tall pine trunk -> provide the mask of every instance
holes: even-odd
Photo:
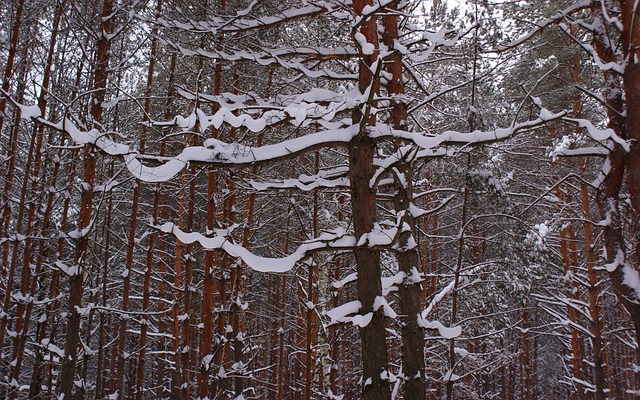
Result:
[[[414,235],[416,231],[416,221],[411,212],[411,207],[413,203],[413,179],[411,154],[401,155],[397,165],[398,180],[396,186],[397,194],[394,198],[394,207],[397,216],[402,215],[402,222],[410,228],[400,234],[398,246],[400,251],[397,257],[399,270],[404,273],[404,281],[398,286],[401,314],[406,318],[402,325],[402,360],[403,372],[406,378],[404,385],[404,396],[408,399],[424,399],[426,395],[426,382],[424,353],[425,347],[424,330],[418,323],[418,319],[421,309],[421,283],[419,278],[420,258]],[[382,23],[384,30],[382,36],[384,45],[392,52],[385,60],[387,73],[391,74],[387,82],[387,90],[390,96],[403,95],[405,91],[403,77],[402,54],[395,46],[399,39],[398,25],[396,12],[400,11],[391,6],[391,12],[382,17]],[[394,129],[407,129],[407,114],[406,105],[399,100],[392,100],[390,114],[391,123]]]
[[[370,246],[366,236],[373,230],[376,219],[376,189],[369,184],[375,172],[374,157],[376,150],[376,143],[369,135],[367,128],[375,123],[375,117],[370,115],[374,95],[378,92],[380,66],[377,51],[365,53],[360,47],[359,76],[358,86],[361,94],[369,93],[369,101],[354,111],[353,123],[359,125],[359,131],[349,144],[348,150],[352,219],[357,243],[354,252],[356,262],[358,298],[361,304],[360,314],[371,315],[371,321],[365,326],[360,328],[363,372],[362,385],[362,400],[388,400],[390,396],[390,383],[382,377],[388,373],[388,363],[384,313],[382,309],[374,310],[373,307],[377,297],[382,295],[380,252]],[[360,26],[359,32],[375,49],[379,48],[376,18],[372,16],[363,21]],[[369,0],[355,0],[352,5],[357,16],[362,16],[364,7],[372,5]]]
[[[70,276],[69,283],[68,318],[64,350],[64,357],[61,368],[59,380],[59,393],[63,395],[65,399],[76,399],[75,380],[76,364],[78,360],[78,347],[81,341],[80,334],[80,321],[81,317],[79,309],[82,305],[83,287],[85,268],[89,254],[89,232],[91,228],[93,203],[93,189],[95,180],[96,158],[96,150],[90,145],[85,145],[83,152],[83,182],[81,192],[74,261],[74,273]],[[107,35],[112,29],[114,3],[113,0],[104,0],[102,11],[102,21],[99,28],[100,35],[97,42],[96,59],[96,65],[94,73],[94,96],[91,108],[91,117],[95,126],[99,129],[102,121],[103,109],[102,104],[106,96],[106,89],[110,54],[111,40]],[[84,392],[82,387],[77,392],[77,398],[83,398]]]

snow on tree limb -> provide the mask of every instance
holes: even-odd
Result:
[[[498,47],[496,51],[503,51],[515,48],[532,39],[536,35],[543,31],[545,28],[563,21],[569,15],[574,12],[587,8],[592,4],[593,0],[582,0],[575,3],[563,10],[557,12],[551,17],[535,23],[536,26],[522,37],[504,45]]]
[[[195,33],[238,33],[245,32],[257,29],[263,29],[277,26],[300,19],[310,17],[314,17],[320,14],[332,12],[331,13],[337,14],[337,9],[345,7],[349,5],[349,1],[341,2],[338,4],[333,4],[329,1],[315,1],[306,3],[313,3],[297,8],[293,8],[279,11],[277,16],[264,16],[252,19],[246,18],[242,18],[249,14],[258,2],[254,1],[248,6],[242,10],[237,11],[235,16],[223,18],[213,18],[206,21],[197,21],[179,22],[175,20],[169,20],[162,18],[155,20],[150,20],[138,14],[137,18],[152,23],[156,23],[165,28],[186,30]]]
[[[296,157],[307,152],[323,148],[347,145],[363,128],[358,125],[352,125],[339,129],[329,129],[273,144],[253,147],[237,143],[228,143],[212,138],[205,140],[204,146],[190,146],[183,149],[181,153],[168,159],[160,166],[146,166],[142,160],[155,158],[140,154],[129,146],[112,140],[104,133],[97,130],[82,131],[68,117],[56,124],[41,118],[34,118],[50,127],[67,133],[77,145],[92,145],[110,155],[123,157],[130,172],[137,178],[147,182],[160,182],[170,180],[191,163],[196,163],[220,167],[233,167],[250,166],[263,163],[280,161]],[[441,146],[478,144],[505,140],[521,132],[536,128],[565,116],[566,112],[552,113],[543,108],[538,118],[515,124],[507,128],[499,128],[487,131],[475,131],[467,133],[456,131],[447,131],[434,135],[395,129],[388,125],[381,124],[367,128],[370,136],[376,141],[399,140],[411,142],[425,150],[432,150]],[[598,137],[605,135],[600,131],[591,129],[587,120],[573,120],[588,129],[589,133]],[[183,119],[186,128],[193,123],[192,118]],[[247,119],[243,119],[243,124],[253,125]],[[210,121],[210,125],[216,125],[219,121]],[[155,161],[164,161],[156,157]]]
[[[311,78],[325,78],[343,81],[357,81],[357,74],[342,74],[328,68],[324,68],[317,70],[313,70],[306,67],[299,60],[289,61],[283,58],[292,55],[287,53],[279,55],[277,51],[256,51],[244,50],[231,53],[227,53],[222,51],[198,49],[192,50],[186,48],[169,39],[162,39],[162,43],[172,47],[177,50],[183,55],[189,57],[199,56],[215,60],[223,60],[226,62],[251,61],[263,66],[276,64],[290,70],[296,70]],[[338,58],[336,54],[332,56],[325,54],[326,58]],[[321,58],[322,54],[315,52],[315,55]]]
[[[231,256],[240,258],[252,269],[259,272],[273,272],[280,273],[289,271],[300,261],[306,258],[315,251],[329,249],[335,250],[346,249],[352,249],[355,245],[355,238],[346,234],[344,230],[339,228],[331,232],[325,232],[317,238],[305,241],[290,255],[280,258],[271,258],[256,255],[244,247],[234,243],[225,235],[216,235],[212,237],[208,237],[196,232],[184,232],[174,224],[169,222],[156,227],[163,232],[172,234],[184,244],[191,244],[197,242],[204,248],[209,250],[218,249],[222,250]]]
[[[622,147],[626,152],[630,151],[630,142],[619,137],[613,129],[609,128],[604,129],[600,129],[593,125],[591,121],[585,119],[571,118],[564,118],[562,119],[569,122],[576,123],[580,128],[585,128],[589,136],[594,140],[600,142],[611,140]]]

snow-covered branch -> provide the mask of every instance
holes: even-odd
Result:
[[[346,234],[342,228],[331,232],[327,232],[314,239],[305,241],[290,255],[280,258],[273,258],[256,255],[243,246],[236,244],[226,235],[216,235],[212,237],[208,237],[196,232],[185,232],[172,223],[166,223],[156,227],[163,232],[172,234],[184,244],[198,243],[204,248],[210,250],[219,249],[234,257],[240,258],[252,269],[259,272],[273,272],[280,273],[289,271],[299,262],[310,256],[313,252],[330,249],[335,250],[348,250],[353,248],[356,244],[355,238]]]

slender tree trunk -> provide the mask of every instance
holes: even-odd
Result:
[[[394,206],[397,215],[404,214],[402,220],[410,229],[405,231],[400,235],[398,245],[401,250],[397,257],[400,271],[405,274],[404,282],[398,287],[401,312],[407,318],[402,325],[402,360],[403,372],[406,378],[404,385],[404,396],[408,399],[426,399],[426,380],[424,354],[425,345],[423,328],[419,326],[418,319],[421,309],[421,283],[419,277],[420,258],[417,245],[411,245],[416,242],[413,234],[416,230],[416,223],[410,209],[413,202],[413,180],[410,156],[408,153],[406,157],[402,157],[397,164],[398,175],[401,175],[396,186],[398,192],[394,199]],[[402,53],[394,48],[399,39],[396,12],[402,11],[390,6],[391,12],[382,17],[383,33],[383,42],[392,53],[385,59],[387,72],[391,75],[388,81],[387,88],[389,95],[404,95]],[[390,118],[392,126],[396,129],[405,129],[407,125],[407,113],[405,104],[392,99],[391,104]]]
[[[589,283],[589,310],[591,318],[590,325],[590,329],[592,336],[591,340],[593,348],[593,353],[595,396],[595,400],[604,400],[608,391],[606,364],[604,357],[604,350],[605,344],[602,336],[603,324],[599,311],[599,304],[600,292],[598,275],[595,269],[597,261],[592,247],[593,243],[593,236],[591,222],[583,222],[584,245]],[[586,184],[581,183],[580,187],[582,207],[585,221],[591,221],[588,188]],[[585,167],[585,160],[583,160],[582,169]]]
[[[582,339],[580,333],[576,327],[581,323],[575,308],[578,306],[580,299],[579,285],[577,280],[574,276],[571,281],[571,285],[568,290],[567,297],[570,301],[567,307],[567,319],[576,326],[569,325],[571,352],[571,373],[575,385],[584,380],[581,368],[583,358],[580,345]],[[560,247],[562,260],[564,268],[567,274],[572,277],[576,272],[577,266],[577,254],[573,251],[570,242],[575,236],[570,226],[565,226],[560,232]],[[564,201],[565,204],[571,202],[571,198],[558,187],[556,189],[556,196]],[[572,395],[577,400],[579,397],[580,390],[575,390]]]
[[[193,332],[190,321],[191,309],[191,289],[193,269],[193,256],[191,255],[192,245],[188,243],[185,247],[184,278],[183,299],[182,332],[181,355],[181,363],[182,373],[184,381],[182,387],[182,395],[184,399],[191,399],[191,383],[193,380],[193,375],[191,366],[192,362],[193,346],[192,340]],[[193,222],[195,203],[196,167],[192,165],[189,176],[190,178],[186,220],[186,227],[187,231],[193,231]],[[192,146],[197,145],[198,136],[193,134],[192,141]]]
[[[34,154],[34,149],[36,142],[36,136],[32,134],[26,164],[22,167],[23,177],[18,206],[18,210],[15,219],[15,233],[12,238],[7,237],[5,241],[6,250],[3,254],[3,264],[2,269],[5,279],[3,281],[5,290],[2,313],[0,320],[0,349],[4,348],[4,338],[7,328],[11,326],[12,321],[9,319],[12,293],[14,288],[20,252],[20,245],[28,237],[25,233],[24,222],[24,216],[27,204],[27,191],[31,177]],[[16,152],[19,141],[20,125],[20,111],[16,109],[13,114],[14,123],[11,129],[9,147]],[[24,101],[25,80],[27,72],[26,63],[23,63],[18,81],[18,101]],[[9,165],[10,169],[8,182],[9,190],[13,187],[16,169],[15,160],[17,152],[10,155],[11,159]],[[7,196],[5,223],[7,235],[8,235],[11,221],[10,192],[7,192]],[[11,247],[11,259],[8,263],[10,239],[13,243]],[[23,58],[27,58],[28,48],[23,49]],[[27,223],[27,229],[32,228]],[[0,354],[1,359],[4,354]]]
[[[78,348],[80,341],[80,315],[78,309],[82,304],[85,267],[88,258],[89,240],[88,231],[91,227],[93,202],[93,188],[95,179],[96,157],[95,150],[89,145],[85,145],[83,159],[83,182],[81,194],[75,255],[74,261],[75,272],[70,276],[69,285],[69,297],[68,318],[65,343],[65,354],[60,373],[60,387],[59,392],[67,399],[74,399],[74,385],[76,365],[78,357]],[[105,98],[108,72],[109,53],[111,42],[106,34],[111,32],[114,5],[113,0],[104,0],[102,11],[102,20],[99,30],[101,34],[97,43],[96,64],[94,75],[94,97],[91,109],[91,116],[95,124],[99,126],[102,120],[103,109],[102,104]],[[77,393],[80,399],[83,395],[83,390],[79,389]]]
[[[269,400],[276,400],[278,393],[278,357],[278,348],[276,344],[279,342],[279,329],[280,323],[279,316],[274,312],[271,319],[272,323],[271,331],[273,336],[267,338],[270,349],[269,354],[269,365],[272,365],[270,376],[270,385],[272,389],[269,392]],[[274,310],[278,310],[277,305],[281,305],[281,297],[279,281],[280,275],[276,275],[269,279],[270,293],[273,293],[268,304],[274,304]]]
[[[457,322],[458,302],[458,289],[461,271],[463,263],[465,242],[465,236],[464,231],[467,224],[467,214],[469,195],[469,181],[468,170],[470,167],[471,157],[468,153],[467,160],[467,173],[465,179],[461,217],[460,228],[458,236],[458,245],[456,263],[454,267],[454,281],[452,293],[451,323],[453,326]],[[449,364],[448,379],[446,382],[446,396],[447,400],[451,400],[454,398],[453,391],[455,381],[453,377],[456,365],[455,338],[449,339]]]
[[[315,338],[317,338],[317,325],[315,311],[317,296],[313,295],[316,293],[314,279],[317,272],[317,266],[314,260],[311,260],[308,267],[306,295],[305,336],[305,377],[304,400],[311,400],[313,383]],[[317,238],[319,233],[318,222],[318,199],[318,190],[313,190],[313,205],[312,232],[313,238]],[[320,155],[317,151],[315,154],[314,173],[318,175]]]
[[[6,62],[2,86],[2,90],[8,93],[11,86],[11,78],[16,55],[19,48],[18,46],[21,26],[22,26],[22,19],[24,11],[25,0],[19,0],[17,6],[10,37],[8,56]],[[0,133],[2,130],[6,109],[7,98],[2,94],[0,94]]]
[[[106,310],[108,295],[109,271],[111,252],[111,227],[113,207],[113,194],[109,192],[108,196],[104,220],[102,237],[104,238],[103,256],[102,257],[103,263],[101,293],[101,304]],[[97,368],[96,376],[97,374],[95,393],[95,400],[103,398],[107,382],[107,377],[104,371],[107,364],[107,360],[105,348],[107,332],[106,332],[108,320],[107,316],[103,310],[99,317]],[[114,169],[114,161],[112,161],[108,167],[109,176],[112,176]]]
[[[243,359],[243,352],[244,342],[243,338],[244,332],[240,332],[242,316],[242,282],[242,263],[236,260],[230,265],[229,288],[229,301],[228,308],[229,310],[228,323],[231,327],[230,336],[228,333],[225,343],[226,348],[224,353],[225,365],[230,365],[232,360],[235,365],[239,366]],[[235,222],[236,194],[236,182],[235,177],[228,172],[225,177],[226,191],[226,195],[223,202],[223,214],[222,219],[224,224],[228,227],[233,226]],[[242,371],[237,371],[233,383],[235,395],[240,396],[243,390],[243,382]],[[236,75],[234,81],[234,94],[240,94],[240,77]],[[229,132],[229,142],[236,142],[237,129],[232,127]],[[232,261],[225,254],[225,259],[228,263]]]
[[[158,282],[158,298],[163,299],[159,301],[157,306],[159,317],[158,328],[160,332],[166,332],[168,324],[165,314],[166,306],[164,301],[167,297],[166,290],[166,282],[170,281],[166,274],[166,265],[169,258],[165,241],[160,240],[157,246],[157,256],[158,274],[160,278]],[[177,55],[174,51],[171,55],[167,88],[164,118],[166,120],[170,119],[174,111],[174,99],[176,92],[175,83],[177,63]],[[155,385],[160,388],[159,392],[163,398],[171,397],[171,375],[166,373],[166,366],[165,357],[157,357],[156,381]],[[165,220],[167,213],[167,196],[163,190],[163,185],[157,184],[154,196],[158,198],[157,220]],[[166,353],[167,351],[166,339],[160,336],[157,346],[159,352]],[[163,156],[166,149],[166,142],[162,143],[160,151]]]
[[[30,197],[31,201],[27,218],[27,231],[23,254],[23,259],[21,285],[21,293],[24,299],[28,296],[32,300],[26,304],[20,303],[16,313],[18,317],[15,330],[19,333],[14,340],[14,347],[12,359],[14,366],[12,374],[12,378],[17,382],[19,378],[30,322],[31,312],[33,308],[37,287],[37,279],[32,279],[31,262],[31,247],[35,225],[36,210],[39,206],[37,200],[39,191],[43,186],[39,179],[42,161],[44,130],[43,125],[35,124],[33,130],[32,141],[35,140],[33,171],[33,180]],[[62,14],[62,6],[60,3],[56,8],[49,46],[49,50],[43,76],[41,92],[38,99],[38,105],[41,115],[45,115],[46,111],[50,78],[60,19]],[[53,194],[50,190],[43,217],[43,224],[41,237],[46,237],[48,233],[49,218],[53,201]],[[40,273],[43,260],[44,242],[41,238],[33,276],[37,277]],[[53,182],[50,186],[55,186],[55,181],[60,164],[59,160],[54,167]],[[25,176],[23,192],[25,192],[28,181]],[[11,399],[18,393],[13,390]]]
[[[172,336],[171,343],[171,356],[173,363],[171,371],[171,396],[177,400],[181,400],[183,392],[183,381],[184,377],[181,363],[180,348],[180,333],[181,317],[180,310],[181,308],[183,264],[184,260],[184,245],[176,238],[174,269],[173,272],[173,302],[171,312],[171,332]],[[189,173],[183,169],[178,196],[178,212],[177,221],[179,229],[184,229],[186,211],[186,195],[185,190],[189,180]]]
[[[331,358],[332,362],[329,375],[330,381],[330,388],[333,395],[339,395],[338,374],[342,361],[340,355],[341,343],[340,326],[335,324],[330,327],[330,332]],[[341,255],[336,255],[335,264],[333,277],[336,282],[340,280],[342,276],[343,258]],[[343,304],[343,292],[341,288],[337,288],[332,294],[333,299],[332,303],[333,309]],[[338,213],[337,218],[340,223],[344,220],[344,214],[342,209],[345,202],[345,196],[341,194],[338,198]]]
[[[53,300],[45,307],[45,320],[40,326],[39,331],[40,335],[37,342],[42,343],[43,338],[47,337],[47,329],[51,325],[51,332],[49,336],[49,343],[55,343],[57,326],[59,318],[61,303],[57,300]],[[48,377],[48,388],[46,396],[51,397],[53,388],[52,379],[52,373],[53,367],[52,363],[41,365],[37,359],[34,367],[32,380],[29,393],[31,398],[38,398],[41,392],[41,383],[45,377]],[[72,161],[67,174],[68,180],[64,195],[59,232],[65,232],[69,229],[68,222],[69,214],[71,207],[72,192],[76,178],[77,163]],[[50,299],[57,299],[60,289],[60,279],[61,271],[55,267],[51,274],[48,297]],[[66,239],[64,235],[59,235],[57,243],[55,260],[54,265],[62,259],[65,247]],[[82,80],[85,65],[81,63],[76,72],[74,89],[70,97],[76,96]],[[79,149],[73,149],[68,156],[70,160],[76,160],[80,153]],[[58,156],[62,157],[66,136],[61,139],[61,148]],[[90,37],[87,36],[85,46],[87,45]],[[61,70],[58,74],[62,74]]]
[[[140,329],[139,344],[139,348],[135,389],[136,400],[142,400],[144,395],[144,378],[146,367],[146,351],[148,326],[149,322],[147,313],[150,305],[151,279],[154,255],[153,257],[153,251],[155,247],[156,233],[152,233],[150,237],[147,251],[143,284],[142,305],[142,321]],[[149,63],[145,93],[145,100],[144,107],[145,121],[148,121],[151,110],[151,98],[153,86],[153,80],[157,55],[157,47],[158,41],[157,37],[158,29],[154,24],[151,34],[152,38]],[[127,267],[130,269],[133,263],[133,255],[135,242],[136,222],[136,218],[132,218],[130,225],[129,235],[127,247]],[[131,211],[131,215],[137,216],[138,203],[139,199],[141,182],[137,180],[134,187],[133,200]],[[152,214],[153,222],[157,224],[157,219],[160,197],[157,189],[154,195]],[[141,154],[144,152],[147,136],[147,128],[143,123],[141,136],[139,145]],[[157,0],[156,9],[156,18],[160,17],[162,10],[162,0]]]
[[[220,256],[219,252],[209,250],[205,252],[204,268],[203,297],[201,320],[203,324],[203,332],[200,338],[199,349],[199,357],[200,363],[198,375],[198,395],[200,399],[207,398],[210,390],[209,383],[210,368],[215,354],[211,354],[213,338],[213,316],[215,284],[214,271],[214,260],[219,260]],[[206,221],[207,231],[212,233],[215,227],[216,210],[215,195],[217,191],[217,179],[218,175],[215,169],[208,170],[208,184]],[[222,64],[219,60],[215,65],[214,76],[214,95],[219,95],[221,91],[222,73]],[[213,128],[212,136],[215,140],[219,133],[217,129]],[[222,0],[221,5],[224,11],[225,0]]]
[[[279,297],[277,294],[275,304],[278,305],[275,310],[279,310],[277,335],[278,333],[278,361],[276,371],[276,400],[283,400],[285,397],[285,363],[285,340],[287,308],[287,274],[283,273],[280,277],[280,281],[279,290]],[[290,229],[291,201],[289,201],[286,220],[285,234],[283,252],[289,254],[290,238]],[[292,194],[289,194],[289,200]]]
[[[53,326],[49,338],[49,343],[54,343],[59,314],[60,302],[56,300],[52,300],[46,307],[45,312],[46,317],[39,329],[41,333],[37,343],[42,343],[43,338],[46,336],[49,325]],[[70,190],[71,192],[75,179],[76,163],[71,163],[70,170],[68,174],[67,192],[62,209],[60,227],[62,233],[68,229],[68,220],[71,203]],[[36,398],[40,395],[42,378],[44,371],[41,364],[35,363],[32,381],[30,388],[30,398]],[[60,289],[60,270],[54,269],[51,276],[48,299],[57,299]],[[56,254],[56,262],[60,260],[57,259],[63,254],[66,240],[62,235],[57,241]],[[46,369],[51,377],[52,366],[50,363]],[[77,155],[79,151],[73,151],[71,155]],[[48,384],[50,392],[52,389],[52,385]]]

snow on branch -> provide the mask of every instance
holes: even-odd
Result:
[[[604,129],[600,129],[593,125],[591,121],[584,119],[571,118],[565,117],[563,120],[577,124],[580,128],[585,128],[589,136],[594,140],[600,142],[611,140],[621,146],[626,152],[630,152],[630,143],[623,139],[618,136],[613,129],[609,128]]]
[[[371,5],[366,5],[362,10],[361,15],[357,16],[352,27],[356,28],[369,18],[390,6],[394,5],[394,4],[399,2],[401,0],[378,0]]]
[[[543,108],[538,118],[515,124],[507,128],[498,128],[488,131],[482,131],[478,130],[471,132],[465,133],[457,131],[445,131],[439,134],[433,135],[425,135],[421,133],[393,129],[388,125],[377,125],[369,128],[371,137],[381,139],[389,139],[396,138],[410,141],[425,149],[432,149],[439,146],[459,144],[460,145],[467,145],[493,142],[506,140],[520,132],[533,129],[552,121],[557,120],[565,116],[567,112],[552,113]]]
[[[336,129],[328,129],[272,144],[254,147],[236,143],[228,143],[211,138],[204,141],[204,146],[188,146],[178,155],[168,158],[142,155],[128,145],[113,141],[108,135],[96,129],[82,131],[68,117],[56,124],[39,117],[38,121],[52,128],[68,133],[77,145],[92,145],[110,155],[123,157],[130,172],[137,178],[147,182],[160,182],[170,180],[191,163],[197,163],[221,167],[232,167],[251,166],[262,163],[286,160],[311,151],[329,147],[346,146],[364,127],[356,124]],[[489,131],[475,131],[467,133],[455,131],[446,131],[436,135],[393,129],[390,125],[380,124],[366,128],[370,137],[378,141],[391,140],[409,141],[427,151],[419,151],[417,156],[439,156],[447,153],[431,151],[436,147],[450,145],[467,145],[506,140],[519,132],[536,128],[548,122],[562,118],[566,112],[552,113],[542,107],[538,119],[513,124],[507,128],[499,128]],[[195,124],[196,119],[200,119],[202,125],[220,125],[222,120],[228,120],[232,125],[245,126],[252,131],[261,131],[262,127],[262,119],[255,120],[248,117],[237,117],[230,113],[216,114],[210,117],[201,112],[194,113],[188,118],[176,117],[176,122],[185,129]],[[622,145],[627,144],[607,130],[600,131],[587,121],[572,119],[576,123],[587,128],[594,139],[612,138]],[[151,166],[143,164],[143,160],[152,160],[163,164]],[[352,99],[356,104],[363,102],[362,97]],[[305,105],[304,112],[306,116],[308,109]],[[289,111],[295,113],[293,106]]]
[[[206,114],[202,109],[197,109],[188,116],[179,115],[168,121],[154,121],[150,125],[162,127],[178,127],[184,132],[190,132],[198,123],[201,132],[212,126],[218,129],[225,123],[237,128],[244,127],[253,132],[259,132],[270,126],[286,121],[297,127],[318,124],[328,129],[334,129],[351,124],[350,119],[334,120],[339,113],[351,110],[367,100],[353,91],[342,94],[329,91],[317,93],[309,92],[299,96],[278,98],[268,104],[254,105],[246,105],[247,96],[236,96],[230,104],[227,96],[211,96],[180,91],[180,94],[188,100],[209,101],[218,103],[219,109],[213,115]],[[233,114],[242,109],[245,113]]]
[[[454,338],[460,336],[462,327],[458,326],[447,328],[438,321],[432,321],[426,320],[438,304],[448,295],[454,291],[456,280],[452,280],[449,284],[433,297],[429,304],[417,317],[419,325],[426,329],[437,329],[440,335],[448,339]],[[469,271],[468,275],[473,275],[483,266],[476,266]]]
[[[460,336],[462,332],[461,326],[446,327],[439,321],[429,321],[425,320],[418,316],[418,325],[426,329],[436,329],[443,338],[448,339],[452,339]]]
[[[248,7],[243,10],[238,11],[236,15],[223,18],[219,17],[215,17],[205,21],[195,21],[181,22],[161,18],[157,20],[151,20],[138,14],[138,18],[147,22],[156,23],[165,28],[186,30],[191,32],[200,33],[239,33],[253,30],[269,28],[300,19],[311,17],[330,12],[337,13],[335,10],[348,5],[351,1],[346,1],[335,4],[329,1],[317,1],[298,8],[293,8],[279,11],[277,16],[266,16],[255,18],[246,18],[251,12],[258,1],[253,1]]]
[[[110,155],[123,155],[131,152],[130,147],[127,145],[118,143],[112,140],[105,134],[96,129],[92,129],[88,131],[83,131],[76,126],[70,119],[64,118],[62,121],[56,124],[48,124],[50,127],[67,133],[76,144],[81,145],[92,145]],[[44,123],[49,122],[38,117],[38,121]]]
[[[348,173],[348,167],[337,167],[327,170],[323,170],[314,175],[308,175],[304,174],[295,179],[285,179],[275,182],[261,182],[251,181],[250,184],[255,190],[262,191],[272,189],[289,189],[296,188],[305,191],[309,191],[318,188],[349,187],[349,180],[346,176]]]
[[[231,111],[246,110],[247,112],[269,110],[283,113],[286,107],[295,104],[313,104],[313,110],[308,106],[309,111],[313,111],[312,115],[325,117],[328,112],[334,112],[348,110],[356,106],[358,102],[366,100],[355,86],[350,91],[344,90],[338,92],[323,88],[313,88],[308,91],[295,94],[285,94],[275,93],[268,101],[262,100],[256,94],[238,94],[225,92],[218,95],[207,94],[202,92],[196,93],[182,89],[177,91],[184,99],[202,103],[213,102]]]
[[[139,159],[138,155],[133,153],[125,155],[127,166],[133,175],[144,181],[151,182],[167,181],[175,176],[191,162],[203,163],[208,165],[229,166],[248,166],[260,163],[287,159],[312,150],[339,144],[347,144],[359,131],[359,125],[352,125],[344,129],[327,130],[288,140],[275,144],[256,147],[245,146],[240,144],[230,144],[214,139],[205,140],[204,146],[195,146],[187,147],[179,154],[160,166],[145,166]]]
[[[236,244],[228,237],[224,235],[219,235],[208,237],[196,232],[184,232],[174,224],[168,222],[156,227],[160,231],[173,234],[179,240],[185,244],[199,243],[202,247],[209,250],[218,249],[225,251],[228,255],[242,259],[250,268],[258,272],[269,272],[282,273],[291,270],[298,262],[303,260],[316,251],[327,249],[339,250],[343,249],[349,250],[355,246],[355,238],[346,234],[345,230],[339,228],[333,231],[324,233],[317,238],[305,241],[290,255],[280,258],[272,258],[255,255],[243,246]]]
[[[498,46],[497,51],[503,51],[515,48],[532,39],[536,35],[541,32],[546,28],[562,21],[569,15],[577,11],[590,7],[592,0],[581,0],[562,10],[557,12],[553,16],[535,23],[535,27],[523,36],[522,37],[502,46]]]
[[[376,223],[370,232],[363,234],[358,240],[353,236],[347,235],[344,228],[338,228],[324,233],[316,238],[302,242],[298,248],[291,254],[280,258],[272,258],[255,255],[246,248],[233,242],[224,232],[218,232],[211,238],[197,232],[185,232],[172,223],[168,222],[156,227],[160,231],[173,234],[179,240],[185,244],[199,243],[203,248],[211,250],[216,249],[222,250],[232,257],[240,258],[252,269],[259,272],[286,272],[290,270],[299,262],[310,256],[314,252],[324,250],[351,250],[356,246],[367,246],[371,248],[389,247],[396,243],[399,234],[408,229],[408,225],[402,221],[403,213],[397,215],[395,224],[391,222],[391,227],[385,228]]]
[[[361,327],[367,326],[374,314],[370,313],[363,315],[358,315],[356,313],[360,310],[362,306],[361,302],[356,300],[344,304],[324,312],[325,315],[329,317],[330,321],[328,325],[332,325],[338,323],[350,322]],[[357,315],[349,316],[351,314],[356,314]]]
[[[162,38],[162,44],[172,47],[185,56],[190,57],[199,56],[215,60],[222,60],[230,62],[251,61],[263,66],[267,66],[273,64],[277,64],[287,69],[296,70],[311,78],[325,78],[346,81],[357,81],[358,77],[357,74],[342,74],[328,68],[324,68],[316,70],[309,69],[303,65],[299,58],[295,58],[291,61],[287,61],[282,57],[292,56],[292,54],[279,54],[280,50],[262,51],[241,50],[233,53],[227,53],[222,51],[198,49],[192,50],[186,48],[168,39]],[[316,49],[314,56],[320,56],[322,52]],[[332,58],[338,58],[328,53],[326,56]],[[345,54],[350,56],[346,49]]]
[[[563,31],[566,34],[589,54],[592,60],[601,71],[608,71],[610,70],[623,75],[625,67],[613,61],[605,62],[601,59],[596,50],[593,46],[575,37],[567,25],[563,23],[558,25]],[[615,46],[608,37],[603,37],[602,32],[596,32],[597,29],[603,32],[605,28],[587,27],[600,37],[602,44],[610,49],[611,54],[616,54]],[[588,28],[584,25],[580,25],[584,28]]]

